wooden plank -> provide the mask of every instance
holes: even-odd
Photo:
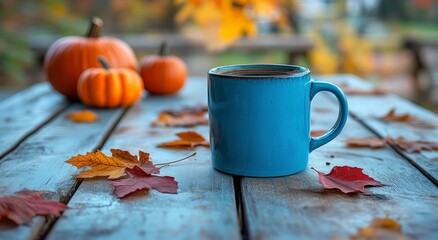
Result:
[[[387,113],[390,109],[394,108],[398,114],[404,113],[408,113],[423,121],[430,123],[438,127],[438,117],[437,115],[406,100],[393,94],[379,96],[359,96],[349,95],[348,98],[350,108],[350,112],[354,117],[358,119],[382,138],[390,136],[394,138],[403,137],[413,140],[438,141],[438,128],[431,129],[414,126],[405,123],[389,122],[381,121],[379,118]],[[427,176],[438,186],[438,151],[415,153],[408,153],[400,150],[399,152],[408,159]],[[317,78],[321,80],[330,81],[339,83],[346,82],[352,87],[359,89],[368,89],[373,88],[371,84],[360,79],[352,75],[345,75],[337,77],[331,77]]]
[[[52,91],[50,87],[47,83],[42,83],[40,84],[36,84],[31,87],[0,102],[0,159],[6,155],[10,151],[14,148],[27,137],[68,106],[69,104],[62,96]]]
[[[156,144],[175,139],[174,133],[187,130],[186,128],[154,128],[149,125],[162,110],[194,105],[198,103],[206,103],[206,83],[205,78],[197,79],[192,78],[182,93],[178,95],[161,97],[157,96],[148,97],[138,105],[129,111],[103,148],[104,152],[109,153],[109,149],[116,148],[128,150],[132,153],[136,153],[140,150],[149,152],[154,162],[159,163],[176,160],[197,151],[197,156],[183,162],[162,169],[162,175],[174,176],[179,183],[179,189],[177,195],[163,194],[152,190],[148,193],[139,193],[121,200],[117,199],[114,195],[108,180],[87,180],[82,183],[69,203],[70,209],[65,212],[49,234],[48,239],[85,239],[91,237],[95,239],[240,239],[240,230],[238,224],[232,177],[214,170],[211,165],[210,150],[200,147],[193,150],[174,150],[157,148]],[[208,126],[199,126],[192,129],[207,137],[209,132]]]
[[[247,230],[250,239],[345,239],[357,232],[359,228],[367,226],[374,218],[389,217],[394,219],[401,223],[403,232],[415,239],[438,239],[438,197],[437,188],[415,168],[402,158],[389,147],[377,150],[363,149],[350,149],[345,147],[343,142],[348,138],[374,136],[355,120],[350,118],[341,134],[335,140],[313,152],[310,157],[309,167],[304,171],[291,176],[276,178],[243,178],[241,184]],[[372,196],[360,195],[347,195],[334,190],[323,190],[316,173],[309,168],[313,167],[327,173],[335,166],[354,166],[363,168],[365,173],[389,186],[369,189],[376,194]],[[318,130],[330,128],[336,119],[337,113],[337,107],[331,102],[322,96],[317,95],[312,103],[313,111],[311,129]]]
[[[54,192],[51,197],[54,200],[66,201],[73,187],[77,181],[70,176],[78,170],[64,162],[70,157],[78,154],[93,150],[100,146],[119,119],[125,111],[124,109],[107,110],[101,109],[93,109],[100,117],[99,121],[92,123],[77,123],[72,121],[67,118],[67,114],[74,111],[80,110],[86,108],[81,104],[78,103],[71,106],[46,125],[24,141],[15,149],[10,153],[4,157],[0,163],[0,196],[11,194],[26,188],[34,190],[41,190]],[[46,222],[45,218],[37,217],[28,225],[24,225],[17,227],[13,225],[0,225],[0,239],[25,239],[37,236]],[[50,94],[46,94],[50,99]],[[32,106],[32,101],[28,105]]]

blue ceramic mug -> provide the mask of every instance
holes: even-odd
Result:
[[[309,70],[303,67],[290,65],[255,64],[247,65],[233,65],[214,68],[209,71],[208,90],[208,105],[210,128],[210,138],[213,166],[217,169],[230,174],[257,177],[273,177],[293,174],[304,170],[308,163],[308,157],[310,152],[334,139],[342,130],[347,119],[348,111],[347,101],[343,92],[335,85],[325,82],[313,81]],[[325,134],[319,137],[310,137],[310,103],[313,97],[320,91],[328,91],[335,95],[339,102],[340,108],[338,118],[333,127]]]

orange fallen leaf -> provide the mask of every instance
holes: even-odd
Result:
[[[81,122],[94,122],[98,120],[99,118],[99,116],[97,114],[90,110],[82,110],[74,112],[68,114],[68,118],[72,120],[72,121]]]
[[[363,138],[350,138],[345,141],[347,147],[352,148],[358,148],[367,147],[375,149],[382,148],[383,148],[386,143],[386,139],[380,139],[372,137],[367,137]]]
[[[14,195],[5,196],[0,198],[0,220],[7,218],[20,225],[24,223],[29,222],[34,216],[39,215],[54,215],[59,217],[61,212],[68,208],[65,204],[59,202],[47,200],[43,198],[42,193],[44,193],[39,191],[25,190],[27,189],[21,191]]]
[[[410,116],[412,115],[406,113],[404,114],[396,114],[396,110],[393,108],[385,115],[380,118],[384,121],[391,122],[413,122],[417,120],[414,116]]]
[[[310,132],[310,136],[313,137],[317,137],[321,136],[326,133],[327,133],[327,130],[313,130]]]
[[[193,148],[197,146],[201,146],[209,148],[210,146],[209,142],[201,135],[193,131],[185,131],[187,132],[182,132],[175,134],[181,139],[172,141],[159,144],[158,147],[167,148]]]
[[[401,137],[396,138],[396,139],[389,137],[386,138],[389,143],[397,146],[403,150],[410,153],[412,152],[417,153],[421,152],[422,150],[429,151],[437,151],[438,149],[438,144],[437,142],[425,141],[414,141]]]
[[[144,152],[140,151],[140,157],[139,159],[135,156],[132,155],[127,151],[116,149],[111,149],[112,156],[108,156],[99,150],[95,153],[90,153],[90,152],[85,155],[78,155],[69,159],[66,162],[78,168],[87,167],[91,167],[91,168],[74,175],[77,178],[109,177],[107,179],[116,179],[125,176],[125,168],[127,167],[131,168],[137,165],[141,167],[146,169],[149,173],[160,173],[159,168],[156,168],[149,159],[149,154]]]
[[[375,218],[368,227],[360,228],[356,234],[350,237],[350,239],[355,240],[381,239],[389,239],[406,240],[410,238],[403,234],[401,230],[401,225],[396,221],[392,219],[388,218]]]

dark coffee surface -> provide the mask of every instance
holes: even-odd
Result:
[[[290,76],[300,74],[303,72],[298,69],[294,69],[288,70],[283,69],[267,68],[247,68],[249,69],[244,69],[226,70],[218,71],[217,74],[219,74],[231,76],[242,76],[249,77],[253,76],[255,77],[266,76],[270,76],[274,77],[279,76]]]

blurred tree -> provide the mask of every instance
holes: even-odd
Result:
[[[22,84],[26,83],[25,71],[33,64],[32,54],[28,46],[27,36],[35,34],[49,33],[68,34],[75,33],[79,28],[81,21],[69,15],[67,10],[65,1],[51,0],[26,1],[26,0],[4,0],[0,2],[0,58],[2,59],[0,63],[0,79],[2,83],[15,82]]]
[[[176,4],[182,5],[175,18],[179,24],[190,24],[192,33],[198,31],[198,34],[191,34],[199,36],[197,40],[203,41],[207,49],[215,51],[222,50],[241,37],[246,36],[252,37],[256,35],[258,31],[257,26],[258,20],[263,19],[268,19],[274,23],[286,23],[284,13],[280,7],[280,0],[189,0],[176,0]]]
[[[174,17],[177,7],[171,0],[133,0],[129,1],[119,0],[93,1],[83,0],[0,0],[0,59],[0,84],[11,83],[25,84],[28,80],[25,75],[26,71],[33,68],[34,61],[32,53],[29,48],[29,36],[53,36],[82,35],[87,27],[89,19],[93,16],[101,16],[105,22],[104,32],[121,34],[128,33],[163,32],[175,29]]]
[[[348,20],[346,13],[347,7],[345,0],[338,0],[329,8],[332,12],[315,19],[308,33],[310,37],[314,40],[315,46],[309,53],[309,60],[313,71],[320,74],[350,73],[362,76],[365,76],[372,72],[374,66],[373,57],[373,45],[369,40],[358,34],[358,32]]]

